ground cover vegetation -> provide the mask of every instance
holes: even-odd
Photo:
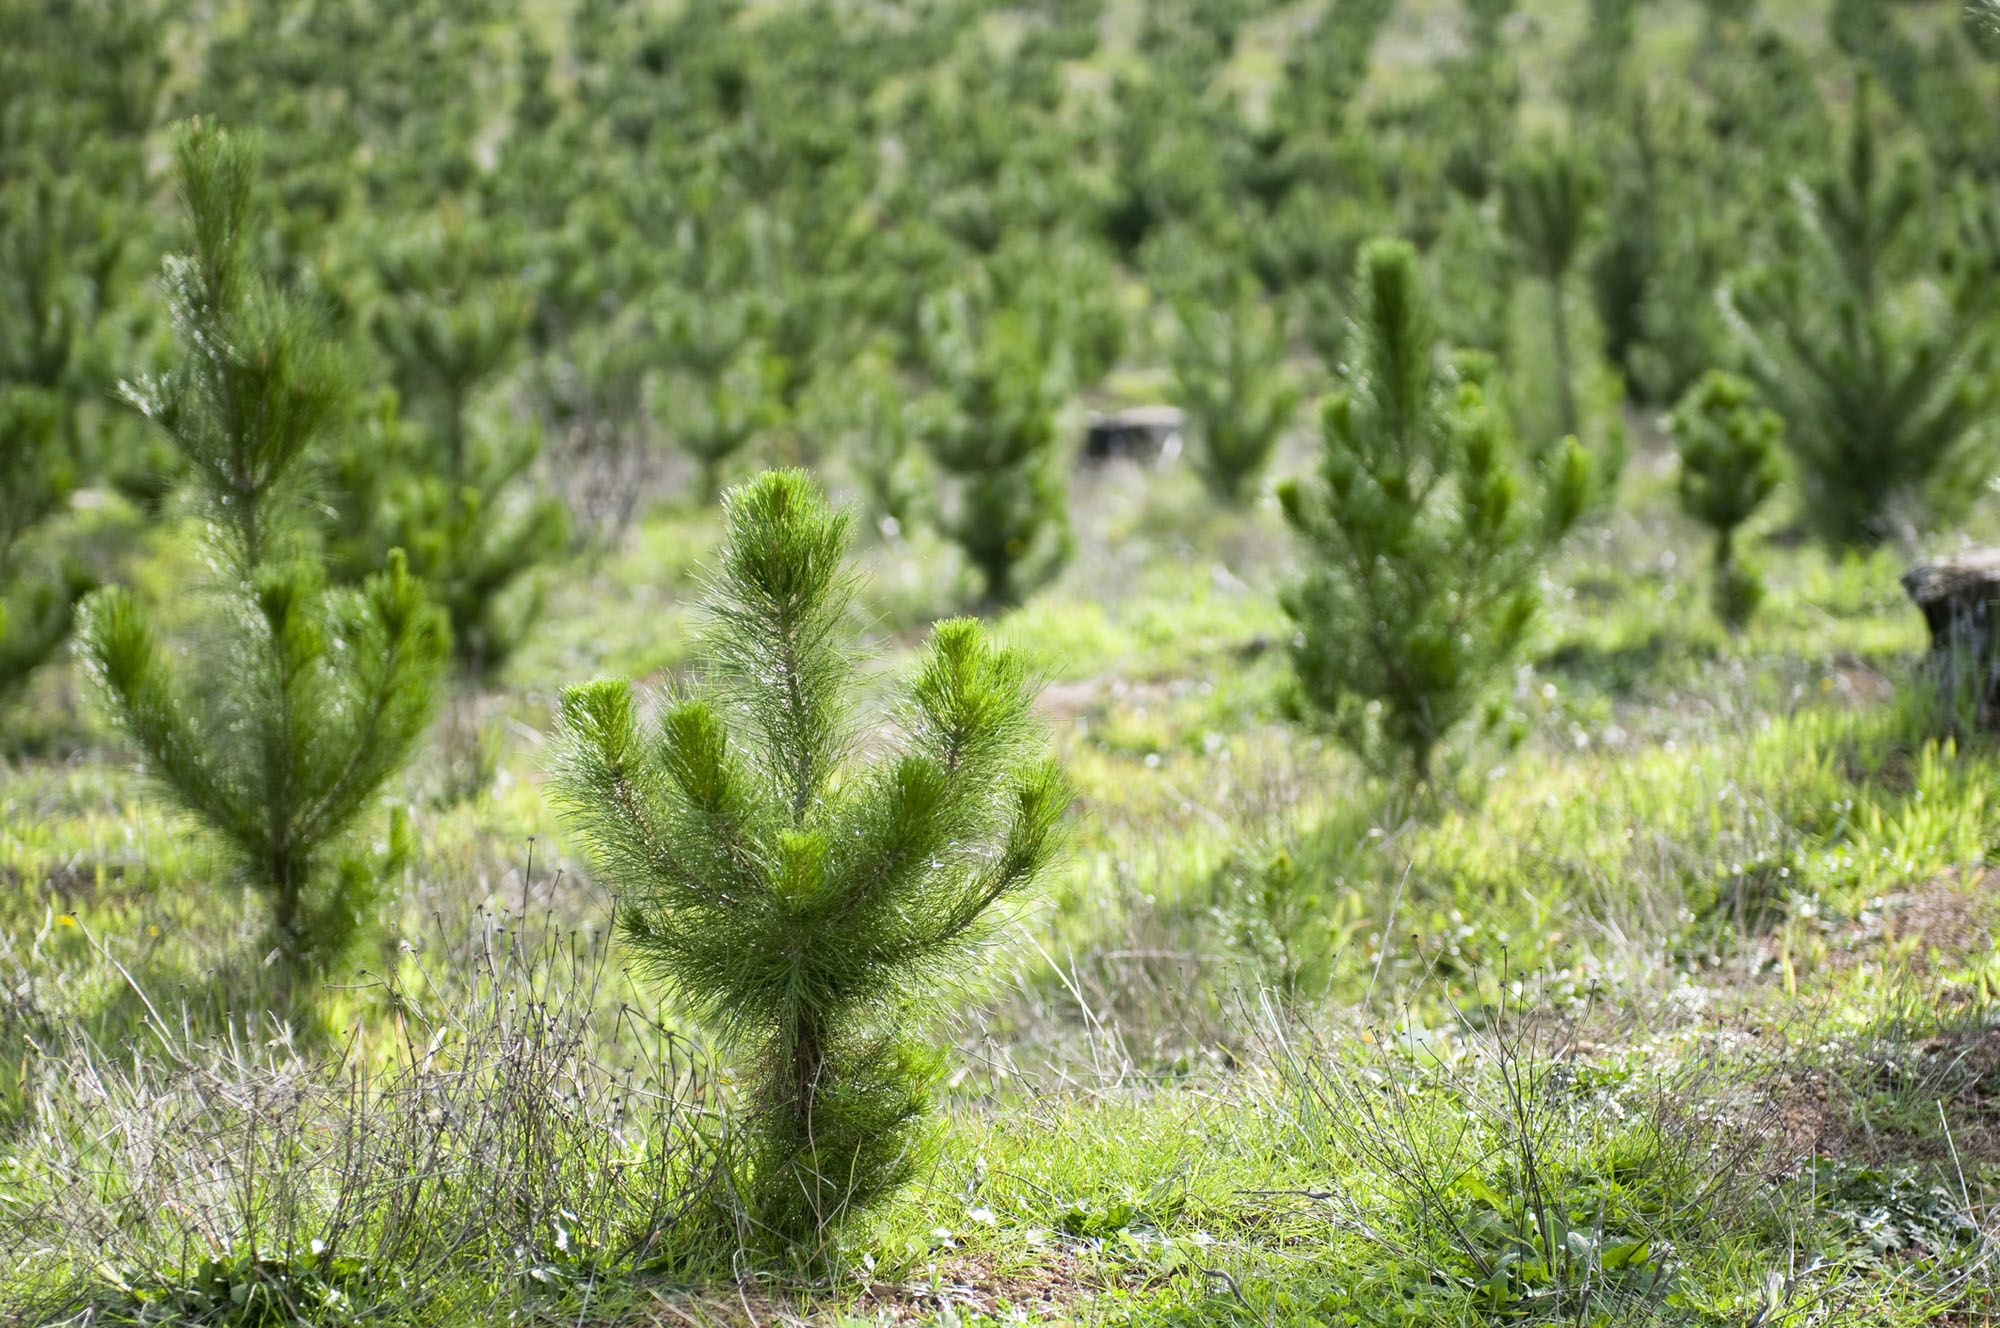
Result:
[[[22,0],[0,7],[0,1324],[294,1325],[551,1323],[1982,1324],[2000,1310],[2000,770],[1984,658],[1937,665],[1897,578],[1912,561],[2000,535],[2000,7],[1943,0],[948,0],[872,5],[836,1]],[[1170,404],[1184,420],[1156,455],[1083,456],[1091,416]]]

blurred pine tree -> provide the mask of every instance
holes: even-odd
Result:
[[[1756,569],[1736,553],[1735,533],[1775,490],[1783,475],[1779,448],[1783,434],[1783,420],[1756,402],[1753,385],[1743,378],[1721,371],[1710,371],[1686,392],[1669,419],[1680,455],[1679,499],[1684,512],[1714,532],[1713,601],[1717,616],[1733,630],[1743,628],[1763,597],[1763,583]]]
[[[940,528],[961,547],[982,579],[984,599],[990,605],[1015,604],[1058,572],[1071,553],[1066,460],[1055,422],[1065,388],[1051,346],[1034,319],[1013,308],[975,315],[961,295],[933,303],[927,345],[933,377],[941,389],[918,403],[914,424],[931,456],[948,477],[952,492],[939,514]]]
[[[335,568],[354,581],[386,570],[393,550],[404,550],[410,571],[428,584],[449,617],[459,667],[469,680],[492,676],[532,630],[541,606],[538,569],[567,550],[567,520],[560,502],[537,492],[531,473],[544,447],[540,424],[523,418],[490,390],[521,352],[530,312],[527,297],[515,279],[495,272],[506,251],[504,237],[456,208],[445,208],[424,224],[411,225],[376,254],[375,266],[386,296],[371,307],[370,329],[393,370],[401,402],[378,407],[336,451],[333,472]]]
[[[1518,151],[1504,167],[1500,180],[1501,222],[1523,265],[1546,285],[1549,302],[1549,325],[1562,433],[1576,437],[1583,427],[1577,401],[1567,294],[1568,279],[1577,268],[1592,227],[1603,184],[1593,164],[1572,146],[1545,140]]]
[[[1984,425],[1997,388],[1990,361],[1997,293],[1993,257],[1976,228],[1962,237],[1962,249],[1922,244],[1912,233],[1921,223],[1925,193],[1919,163],[1909,156],[1885,163],[1878,145],[1869,78],[1858,88],[1842,167],[1815,181],[1796,180],[1781,256],[1746,271],[1726,287],[1724,309],[1743,347],[1747,371],[1786,423],[1786,439],[1798,466],[1806,522],[1832,547],[1871,546],[1962,512],[1990,474],[1995,442]]]
[[[1172,346],[1173,396],[1186,414],[1193,462],[1211,491],[1229,504],[1242,504],[1255,496],[1257,484],[1277,443],[1294,418],[1302,398],[1301,388],[1285,366],[1286,346],[1282,328],[1270,309],[1247,295],[1228,307],[1186,301],[1177,309],[1179,333]]]

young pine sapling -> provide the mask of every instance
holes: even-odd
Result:
[[[865,354],[829,376],[829,385],[839,393],[828,412],[837,417],[838,455],[843,456],[864,499],[865,511],[876,528],[889,538],[913,532],[927,510],[927,500],[934,478],[926,470],[926,460],[913,448],[906,392],[885,355]]]
[[[1268,308],[1246,298],[1232,308],[1190,304],[1179,311],[1180,334],[1172,347],[1173,396],[1185,411],[1194,441],[1193,461],[1212,492],[1228,503],[1240,504],[1255,495],[1256,483],[1280,438],[1296,414],[1301,398],[1301,387],[1284,366],[1285,344],[1281,326]]]
[[[1484,704],[1494,684],[1512,668],[1537,611],[1537,572],[1544,558],[1577,521],[1591,488],[1591,462],[1572,439],[1533,466],[1513,448],[1503,415],[1481,388],[1491,364],[1471,361],[1442,370],[1414,249],[1401,241],[1377,240],[1363,250],[1355,280],[1354,362],[1347,384],[1325,406],[1319,475],[1311,482],[1289,481],[1278,490],[1285,516],[1306,543],[1307,573],[1282,599],[1296,630],[1290,649],[1302,698],[1361,758],[1381,767],[1399,759],[1418,782],[1430,782],[1438,745]]]
[[[177,131],[173,173],[191,224],[192,248],[166,264],[167,294],[186,355],[169,375],[128,388],[134,403],[172,439],[207,503],[223,604],[199,681],[177,679],[134,597],[121,587],[101,590],[83,603],[82,656],[101,685],[113,719],[142,754],[160,788],[213,832],[269,904],[274,947],[294,974],[326,967],[356,933],[383,871],[380,864],[332,851],[406,759],[432,713],[437,679],[450,646],[447,627],[397,553],[357,591],[330,591],[301,531],[308,508],[294,486],[302,458],[336,420],[349,391],[348,374],[312,314],[285,298],[251,262],[258,216],[253,208],[254,155],[243,140],[199,122]],[[404,841],[392,819],[391,852]]]
[[[710,686],[668,702],[656,722],[642,725],[626,682],[601,680],[564,693],[558,792],[600,871],[620,892],[622,933],[646,966],[722,1040],[742,1053],[755,1083],[745,1189],[753,1217],[773,1240],[816,1247],[838,1220],[891,1192],[921,1163],[927,1098],[938,1060],[915,1035],[913,1021],[943,983],[961,976],[1000,905],[1029,888],[1049,863],[1069,793],[1030,716],[1034,688],[1022,659],[965,618],[936,625],[905,696],[903,741],[873,765],[861,763],[855,657],[849,632],[848,515],[831,512],[804,471],[770,471],[725,496],[728,535],[709,606]]]
[[[1762,599],[1764,587],[1758,571],[1737,556],[1734,540],[1737,529],[1752,516],[1779,484],[1783,472],[1778,450],[1785,430],[1778,414],[1757,404],[1754,386],[1740,376],[1712,370],[1686,392],[1669,419],[1680,455],[1679,499],[1684,511],[1715,533],[1713,601],[1718,617],[1732,630],[1742,629]]]
[[[492,229],[449,209],[428,223],[411,227],[374,259],[386,296],[373,309],[372,329],[398,384],[401,401],[368,417],[338,455],[334,473],[339,524],[334,543],[339,570],[356,578],[386,569],[391,549],[405,549],[411,570],[429,585],[449,617],[461,674],[473,679],[492,675],[524,640],[539,614],[541,596],[534,572],[566,548],[567,524],[561,502],[533,491],[528,475],[544,447],[539,427],[515,419],[491,399],[491,388],[519,355],[527,328],[529,303],[515,279],[492,271],[501,242]]]
[[[668,300],[658,314],[660,355],[668,368],[650,384],[650,412],[673,443],[696,463],[696,498],[704,507],[713,505],[722,490],[725,474],[754,439],[777,426],[785,416],[779,393],[780,364],[758,333],[760,311],[748,298],[699,290]]]
[[[1549,322],[1562,433],[1574,436],[1580,431],[1566,286],[1580,258],[1600,191],[1599,180],[1582,154],[1547,142],[1521,151],[1506,166],[1501,177],[1501,222],[1521,261],[1546,285],[1549,302]]]
[[[1050,342],[1034,319],[1008,307],[972,316],[960,302],[946,301],[930,331],[927,352],[942,390],[919,405],[916,423],[928,451],[948,479],[950,492],[938,515],[941,531],[960,546],[982,579],[986,604],[1015,604],[1058,572],[1074,546],[1067,513],[1067,477],[1056,425],[1064,388]]]
[[[0,700],[6,699],[67,640],[76,601],[91,587],[91,579],[71,560],[56,556],[39,538],[65,509],[91,458],[77,421],[78,399],[89,394],[86,348],[126,242],[115,215],[77,178],[56,178],[34,168],[0,186]]]
[[[66,506],[76,477],[75,460],[61,424],[62,400],[54,394],[31,386],[0,385],[0,702],[13,695],[68,636],[76,600],[89,589],[89,580],[74,568],[55,568],[31,552],[28,539]]]
[[[1935,258],[1913,273],[1898,261],[1909,252],[1908,233],[1923,218],[1925,193],[1912,158],[1885,169],[1877,146],[1868,78],[1857,89],[1844,167],[1814,184],[1796,182],[1782,258],[1749,271],[1725,290],[1725,312],[1744,349],[1747,373],[1782,419],[1802,492],[1804,514],[1822,542],[1834,548],[1869,547],[1961,512],[1982,489],[1994,455],[1988,415],[1997,390],[1989,364],[1996,290],[1992,252],[1979,250],[1955,267]]]

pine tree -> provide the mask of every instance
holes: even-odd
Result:
[[[1441,85],[1432,103],[1441,114],[1452,141],[1443,164],[1444,177],[1462,197],[1478,203],[1492,190],[1496,170],[1514,137],[1523,88],[1522,74],[1505,38],[1504,25],[1517,7],[1516,0],[1466,0],[1467,33],[1463,51],[1440,59]]]
[[[958,300],[945,302],[926,342],[933,374],[943,389],[922,403],[915,423],[928,451],[950,480],[952,492],[938,517],[942,531],[962,548],[982,580],[988,605],[1014,604],[1058,572],[1073,547],[1067,512],[1067,476],[1055,422],[1064,387],[1049,345],[1035,320],[1009,308],[974,317]]]
[[[1857,92],[1843,167],[1814,183],[1796,182],[1780,257],[1745,273],[1725,289],[1725,312],[1744,349],[1746,370],[1784,421],[1802,490],[1804,516],[1825,544],[1835,547],[1872,546],[1930,520],[1947,519],[1966,508],[1989,472],[1992,449],[1985,423],[1996,385],[1985,361],[1992,344],[1994,274],[1987,258],[1951,266],[1942,258],[1906,265],[1924,194],[1914,159],[1884,164],[1877,145],[1867,78]]]
[[[0,186],[0,701],[12,694],[68,637],[75,603],[93,584],[82,567],[36,540],[67,507],[70,494],[99,460],[78,422],[79,402],[93,394],[86,354],[128,244],[118,225],[124,220],[77,177],[56,178],[40,163]]]
[[[1649,308],[1664,261],[1668,231],[1680,217],[1662,218],[1669,201],[1662,196],[1665,168],[1651,100],[1641,91],[1626,101],[1623,130],[1604,155],[1610,167],[1605,241],[1589,268],[1593,299],[1604,332],[1606,357],[1622,372],[1634,397],[1646,400],[1654,387],[1645,369]]]
[[[621,330],[574,335],[540,358],[534,375],[535,397],[550,424],[547,472],[572,521],[572,544],[597,554],[620,546],[647,497],[657,460],[644,408],[645,379],[652,360],[644,339],[623,335]]]
[[[1578,518],[1590,490],[1590,460],[1572,440],[1534,469],[1514,452],[1501,411],[1481,389],[1491,364],[1478,356],[1441,370],[1415,251],[1403,241],[1381,240],[1365,248],[1356,275],[1355,361],[1347,385],[1325,405],[1320,473],[1312,483],[1288,482],[1278,492],[1287,520],[1305,541],[1309,571],[1282,601],[1296,628],[1291,652],[1301,696],[1362,759],[1382,767],[1399,758],[1420,783],[1432,778],[1436,749],[1460,724],[1478,713],[1495,683],[1511,669],[1537,611],[1537,567]]]
[[[1751,19],[1757,8],[1758,0],[1701,0],[1707,39],[1713,42],[1717,30],[1728,24],[1745,24]]]
[[[490,399],[490,388],[520,354],[530,309],[517,281],[490,271],[503,245],[498,234],[455,210],[447,208],[427,224],[411,226],[375,257],[386,297],[375,305],[370,323],[402,393],[397,407],[372,411],[338,454],[334,471],[338,525],[334,546],[339,571],[351,580],[382,572],[395,548],[404,550],[411,571],[428,584],[449,617],[460,670],[468,679],[493,675],[528,635],[542,603],[536,570],[566,549],[568,525],[560,502],[532,491],[529,472],[543,451],[541,430]]]
[[[1680,454],[1679,498],[1684,511],[1715,533],[1713,600],[1718,617],[1734,631],[1745,625],[1763,597],[1763,583],[1756,569],[1736,556],[1735,532],[1762,505],[1783,478],[1779,450],[1784,424],[1775,412],[1757,405],[1754,387],[1743,377],[1713,370],[1691,387],[1671,414],[1671,425]]]
[[[1545,141],[1519,152],[1507,165],[1501,177],[1501,222],[1525,266],[1546,284],[1549,301],[1549,322],[1562,433],[1573,437],[1581,432],[1567,303],[1567,284],[1580,259],[1602,186],[1590,162],[1573,148]]]
[[[1031,684],[1022,659],[967,619],[938,623],[908,688],[903,743],[875,766],[862,766],[849,619],[848,515],[831,512],[803,471],[768,472],[725,496],[728,535],[708,609],[712,674],[705,690],[669,700],[655,724],[642,726],[626,682],[602,680],[564,692],[557,790],[600,871],[620,892],[622,934],[651,972],[751,1068],[754,1109],[746,1188],[754,1217],[776,1241],[818,1243],[838,1220],[888,1194],[920,1165],[927,1098],[938,1060],[915,1036],[915,1017],[968,963],[998,906],[1025,891],[1048,866],[1069,792],[1054,763],[1037,758]]]
[[[726,473],[754,439],[771,428],[781,416],[776,397],[775,360],[753,341],[712,376],[683,371],[655,384],[649,398],[653,417],[696,465],[695,494],[702,506],[713,505],[722,491]]]
[[[59,397],[31,386],[0,386],[0,702],[9,699],[33,672],[68,638],[75,601],[90,588],[88,579],[75,569],[55,569],[33,556],[25,544],[34,532],[65,507],[77,474],[73,456],[62,429],[62,403]]]
[[[1626,101],[1620,131],[1605,154],[1610,176],[1603,240],[1590,263],[1589,276],[1606,355],[1636,402],[1668,407],[1726,352],[1728,337],[1712,294],[1758,232],[1759,206],[1753,196],[1704,193],[1697,185],[1730,169],[1687,101],[1638,91]]]
[[[754,300],[710,286],[665,298],[655,316],[665,373],[653,382],[649,393],[651,413],[670,439],[696,463],[696,498],[705,506],[713,504],[723,489],[726,472],[754,438],[778,425],[785,418],[779,395],[781,371],[773,353],[758,334],[765,314]]]
[[[1965,21],[1968,31],[1985,44],[1982,48],[1989,56],[1998,48],[1995,43],[2000,41],[2000,0],[1973,0],[1966,10]]]
[[[132,400],[175,442],[207,503],[223,608],[200,680],[178,680],[131,593],[105,589],[84,602],[80,643],[114,717],[167,794],[211,829],[270,905],[274,946],[295,973],[326,965],[355,934],[381,874],[377,865],[333,851],[406,758],[431,715],[436,677],[449,648],[448,631],[398,554],[357,592],[329,591],[301,527],[306,510],[295,482],[304,456],[339,417],[350,379],[315,317],[280,294],[249,258],[260,220],[253,208],[254,154],[242,140],[211,125],[193,124],[175,133],[173,174],[191,226],[191,249],[167,262],[165,283],[186,356],[168,376],[131,387]]]
[[[997,309],[1013,309],[1036,322],[1040,335],[1054,348],[1058,371],[1071,389],[1087,389],[1102,380],[1117,363],[1126,345],[1126,318],[1118,299],[1118,272],[1102,253],[1072,237],[1042,235],[1014,238],[976,272],[981,288],[977,307],[988,314]]]
[[[1228,503],[1239,504],[1248,499],[1283,432],[1294,418],[1301,398],[1301,388],[1283,365],[1286,348],[1281,326],[1270,310],[1252,299],[1240,299],[1233,308],[1186,302],[1179,312],[1179,335],[1172,347],[1173,396],[1186,413],[1194,440],[1193,461],[1211,491]]]
[[[1574,114],[1582,121],[1586,117],[1597,116],[1614,106],[1627,83],[1628,64],[1634,49],[1640,0],[1588,0],[1586,33],[1565,71],[1565,94]]]
[[[836,441],[830,450],[840,456],[864,497],[866,512],[875,527],[888,537],[913,530],[928,511],[928,497],[936,478],[925,469],[925,459],[913,448],[906,393],[886,355],[870,353],[828,372],[823,410]]]
[[[1928,154],[1948,173],[1969,172],[1990,180],[2000,169],[2000,140],[1993,133],[1986,89],[1965,65],[1964,44],[1957,32],[1939,32],[1930,51],[1904,32],[1892,8],[1869,0],[1834,0],[1829,20],[1830,31],[1841,51],[1865,65],[1924,138]],[[1964,15],[1977,29],[1978,8],[1969,6]]]
[[[1290,46],[1280,94],[1297,124],[1336,138],[1344,126],[1345,112],[1365,83],[1376,38],[1395,10],[1394,0],[1336,0],[1323,14],[1317,26],[1306,39]]]

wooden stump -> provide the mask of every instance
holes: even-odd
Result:
[[[1902,577],[1903,587],[1924,615],[1932,638],[1928,665],[1944,699],[1976,700],[1978,725],[1986,729],[2000,728],[2000,548],[1981,547],[1910,568]]]
[[[1086,461],[1101,463],[1116,458],[1126,458],[1145,463],[1169,464],[1179,453],[1184,422],[1184,414],[1173,406],[1135,408],[1094,417],[1088,427],[1083,454]]]

